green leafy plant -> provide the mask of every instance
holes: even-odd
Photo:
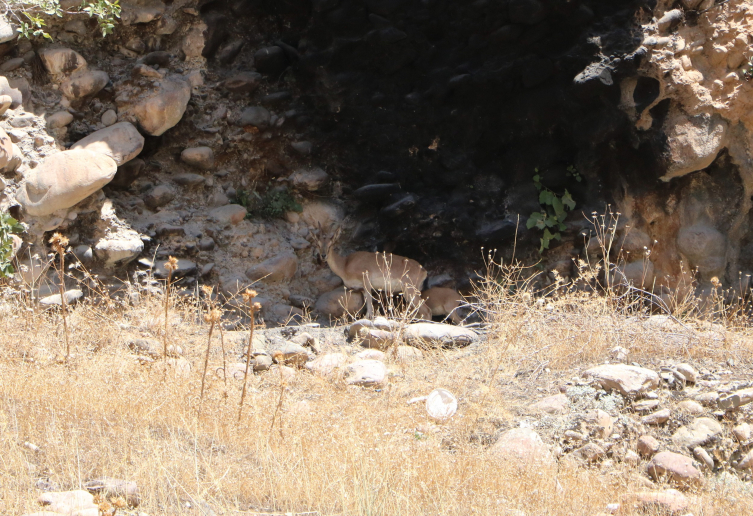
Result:
[[[255,191],[250,192],[243,190],[237,191],[236,196],[235,203],[240,205],[247,209],[249,213],[248,217],[257,216],[267,219],[282,218],[288,211],[301,212],[303,208],[286,188],[281,189],[270,189],[262,195]]]
[[[11,22],[18,26],[16,30],[25,38],[40,37],[52,40],[52,36],[45,31],[46,23],[43,17],[45,15],[61,18],[66,14],[86,13],[91,17],[95,17],[104,38],[114,30],[116,20],[121,14],[121,7],[118,0],[95,0],[88,4],[84,1],[77,10],[65,11],[61,8],[59,0],[10,0],[6,2],[7,16]]]
[[[14,274],[15,270],[11,262],[13,251],[13,240],[11,234],[20,233],[24,231],[24,226],[6,212],[0,215],[0,277],[7,278]]]
[[[536,228],[543,231],[543,233],[540,239],[541,245],[539,251],[540,254],[549,247],[551,240],[561,240],[561,232],[566,229],[564,222],[567,216],[567,212],[574,209],[575,203],[570,193],[566,189],[561,196],[546,187],[541,183],[541,177],[538,173],[538,169],[535,169],[536,173],[533,178],[534,184],[539,192],[539,203],[541,207],[541,211],[532,213],[529,218],[526,224],[528,229]]]

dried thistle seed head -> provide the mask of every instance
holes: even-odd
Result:
[[[172,256],[168,257],[168,261],[164,263],[164,266],[167,271],[172,272],[173,272],[178,269],[178,259]]]
[[[58,253],[62,253],[67,246],[69,242],[68,238],[59,233],[54,233],[49,242],[54,250]]]
[[[203,285],[202,287],[201,285],[201,291],[207,296],[211,296],[213,289],[213,287],[207,285]]]
[[[220,309],[215,308],[211,310],[204,316],[204,320],[209,323],[216,323],[220,321],[221,320],[222,312]]]
[[[260,310],[262,307],[260,303],[256,302],[252,305],[252,306],[254,310]]]
[[[242,295],[243,298],[245,302],[250,303],[252,299],[256,297],[257,296],[257,292],[255,290],[247,289],[246,290]]]

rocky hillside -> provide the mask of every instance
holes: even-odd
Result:
[[[616,213],[614,259],[628,279],[661,292],[687,283],[704,292],[717,282],[738,292],[748,288],[751,186],[748,144],[751,19],[745,1],[684,0],[679,3],[522,0],[459,2],[383,0],[175,1],[146,0],[124,3],[121,21],[111,36],[101,38],[95,21],[80,13],[49,21],[53,42],[19,39],[8,29],[0,39],[3,106],[0,140],[5,190],[2,205],[29,226],[19,253],[27,281],[47,275],[45,241],[52,230],[66,233],[79,260],[114,286],[131,278],[135,270],[160,265],[169,254],[182,258],[177,275],[188,289],[200,278],[229,294],[258,279],[269,320],[282,320],[330,292],[325,304],[341,297],[340,280],[313,258],[314,228],[346,227],[346,248],[393,251],[419,260],[429,271],[429,284],[463,287],[482,262],[482,245],[510,258],[517,234],[517,256],[536,259],[544,230],[525,224],[543,213],[561,215],[559,233],[542,255],[547,269],[566,279],[578,276],[572,258],[599,255],[590,218],[609,204]]]

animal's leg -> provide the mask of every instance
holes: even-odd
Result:
[[[370,289],[366,288],[363,291],[366,304],[367,314],[367,319],[372,320],[373,318],[373,297]]]

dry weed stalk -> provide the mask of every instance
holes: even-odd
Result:
[[[283,365],[282,361],[278,361],[278,365],[280,380],[279,386],[280,390],[279,398],[272,419],[269,431],[268,436],[271,436],[275,423],[278,414],[283,404],[286,383],[285,379],[283,375]],[[284,438],[282,427],[282,417],[280,414],[280,422],[278,428],[280,435],[281,439],[285,439]]]
[[[254,298],[257,296],[257,292],[248,288],[242,295],[243,299],[249,306],[250,323],[249,338],[247,352],[247,357],[241,398],[239,407],[238,422],[240,422],[242,417],[242,411],[247,389],[247,382],[249,373],[251,357],[253,348],[253,337],[255,325],[255,311],[261,308],[261,306],[258,302],[254,302]]]
[[[203,319],[210,324],[210,328],[208,336],[202,379],[199,408],[203,400],[206,376],[211,346],[211,341],[213,330],[215,325],[220,322],[222,314],[221,310],[217,308],[210,308],[210,309]]]
[[[66,351],[66,362],[70,357],[70,347],[67,323],[67,306],[65,294],[65,254],[69,239],[59,233],[55,233],[49,241],[53,249],[59,255],[59,277],[60,283],[59,288],[61,299],[61,310],[63,322]]]
[[[172,274],[178,267],[178,261],[175,257],[170,256],[167,262],[164,263],[165,270],[167,271],[167,277],[165,293],[164,318],[163,355],[163,359],[167,360],[168,333],[169,313],[169,304]]]

